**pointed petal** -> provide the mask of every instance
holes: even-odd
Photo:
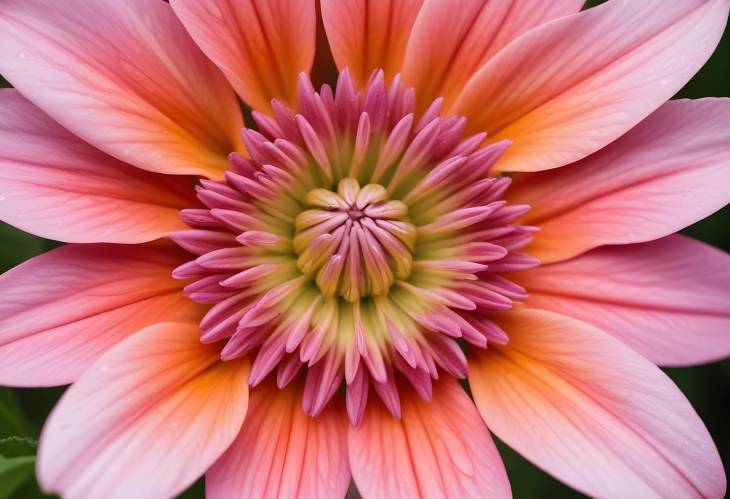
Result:
[[[73,381],[104,352],[138,330],[164,320],[191,321],[200,317],[202,310],[181,294],[182,283],[171,278],[171,270],[186,260],[181,251],[173,246],[148,245],[124,246],[102,245],[66,245],[30,260],[0,277],[0,385],[23,386],[48,386],[68,384]]]
[[[622,138],[601,151],[577,163],[558,170],[515,177],[508,197],[511,202],[529,204],[533,207],[522,222],[542,228],[527,252],[545,262],[566,259],[601,245],[644,242],[664,237],[706,217],[730,202],[730,148],[730,99],[711,99],[670,101]]]
[[[361,87],[365,85],[375,69],[383,69],[388,82],[401,70],[401,65],[412,26],[424,0],[322,0],[322,17],[332,53],[339,69],[349,68],[356,81]]]
[[[227,154],[242,147],[239,131],[243,123],[235,95],[221,74],[194,44],[167,4],[159,1],[135,0],[69,0],[61,2],[49,2],[42,0],[6,0],[0,6],[0,72],[27,98],[76,135],[119,159],[145,169],[162,173],[189,174],[220,177],[227,166]]]
[[[726,485],[722,464],[711,437],[685,397],[662,371],[614,338],[587,324],[549,312],[525,309],[504,314],[497,322],[511,336],[508,346],[494,346],[476,355],[470,364],[470,382],[477,407],[488,426],[498,437],[535,464],[562,481],[590,496],[612,498],[639,497],[723,497]]]
[[[418,16],[408,43],[403,68],[404,83],[415,88],[419,106],[423,110],[439,97],[445,97],[447,110],[472,76],[497,53],[517,37],[535,27],[557,18],[580,11],[585,0],[555,0],[547,2],[543,0],[427,0]]]
[[[511,497],[509,482],[503,464],[489,433],[468,396],[454,379],[447,377],[433,384],[433,402],[425,402],[411,390],[401,391],[402,419],[396,419],[378,402],[368,403],[362,424],[350,429],[349,442],[350,461],[355,482],[359,491],[365,499],[389,497],[394,499],[415,497],[453,499]]]
[[[256,110],[269,111],[271,98],[277,98],[294,107],[297,103],[297,78],[300,72],[309,73],[314,58],[316,21],[314,0],[270,0],[263,2],[255,0],[171,0],[172,7],[193,38],[205,53],[222,71],[244,101]]]
[[[334,401],[317,417],[306,416],[302,409],[302,389],[295,383],[281,389],[271,380],[256,387],[251,393],[250,408],[243,427],[234,443],[206,475],[206,496],[212,499],[251,499],[277,497],[310,499],[344,497],[350,481],[350,474],[347,459],[347,419],[340,400]]]
[[[506,47],[476,74],[466,87],[452,110],[468,117],[471,130],[489,132],[489,143],[507,139],[514,143],[497,165],[498,171],[536,171],[558,167],[579,160],[609,144],[629,130],[676,93],[702,66],[712,53],[723,33],[730,5],[726,0],[645,0],[611,0],[599,6],[536,28]]]
[[[704,244],[676,234],[657,241],[641,244],[600,248],[568,261],[539,267],[523,273],[511,274],[510,278],[524,286],[529,292],[528,306],[558,312],[594,325],[618,338],[657,364],[680,366],[714,361],[730,356],[730,255]]]
[[[179,210],[196,204],[188,179],[146,172],[116,160],[82,141],[64,129],[13,89],[1,89],[0,97],[0,219],[23,230],[45,238],[78,243],[97,242],[138,243],[154,240],[186,227],[179,218]]]
[[[247,379],[249,364],[247,359],[228,362],[220,361],[218,347],[200,344],[198,326],[179,323],[162,323],[140,331],[98,359],[64,395],[49,417],[42,435],[39,449],[38,476],[44,490],[56,492],[64,497],[151,498],[175,496],[199,477],[232,443],[244,420],[248,401]]]

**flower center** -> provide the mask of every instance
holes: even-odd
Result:
[[[313,277],[322,294],[327,297],[340,296],[349,302],[355,302],[364,297],[387,295],[395,280],[407,279],[411,271],[413,260],[411,254],[416,240],[416,227],[407,221],[408,208],[402,201],[389,201],[386,189],[379,184],[368,184],[361,188],[357,180],[349,177],[340,180],[336,192],[321,188],[310,190],[304,200],[308,209],[297,216],[295,221],[296,233],[293,242],[293,250],[298,255],[297,266],[302,273]]]
[[[443,118],[440,98],[423,114],[416,117],[414,93],[396,80],[388,87],[381,72],[376,72],[366,88],[359,92],[348,72],[341,73],[335,91],[326,85],[317,93],[306,76],[300,79],[298,112],[272,101],[273,115],[252,113],[259,130],[242,130],[249,158],[231,154],[231,168],[221,183],[202,179],[197,194],[204,207],[181,212],[191,229],[173,235],[173,239],[196,257],[174,271],[175,278],[191,280],[184,291],[193,300],[211,306],[201,323],[203,343],[224,341],[222,360],[246,356],[253,358],[249,383],[254,386],[273,374],[281,388],[296,379],[304,381],[304,410],[317,416],[344,383],[350,421],[359,422],[372,389],[395,416],[400,414],[398,390],[409,383],[425,400],[431,397],[431,381],[444,372],[461,379],[467,375],[465,348],[484,348],[488,342],[505,342],[506,336],[490,319],[490,314],[511,308],[513,301],[524,299],[526,291],[508,280],[505,273],[531,267],[538,263],[518,251],[530,241],[535,230],[515,223],[529,208],[509,205],[501,199],[511,179],[489,176],[489,170],[509,145],[504,142],[484,146],[485,134],[465,137],[466,119],[454,116]]]

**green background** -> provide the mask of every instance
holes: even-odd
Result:
[[[45,497],[39,492],[33,476],[33,452],[44,420],[62,392],[62,388],[40,389],[10,389],[0,387],[0,499]],[[670,369],[666,370],[687,396],[705,422],[719,447],[724,463],[730,462],[730,427],[728,385],[730,378],[730,359],[722,362],[686,369]],[[514,498],[531,498],[582,497],[540,471],[503,445],[499,444],[511,480]],[[727,30],[719,47],[704,69],[679,93],[677,97],[699,98],[709,96],[730,96],[730,30]],[[34,256],[56,247],[58,243],[37,238],[0,223],[0,272],[5,271]],[[730,252],[730,208],[727,207],[711,217],[687,229],[684,233]],[[182,496],[188,498],[203,497],[202,480]],[[7,86],[6,82],[0,78],[0,85]]]

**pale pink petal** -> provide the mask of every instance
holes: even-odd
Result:
[[[124,246],[102,245],[66,245],[30,260],[0,277],[0,385],[25,386],[47,386],[67,384],[74,381],[87,367],[109,348],[144,327],[166,320],[193,321],[201,316],[201,308],[182,295],[183,282],[172,279],[170,270],[185,261],[185,255],[173,246],[151,245]]]
[[[488,131],[490,143],[509,139],[515,142],[497,166],[499,171],[536,171],[558,167],[581,159],[605,146],[625,133],[676,93],[702,66],[712,53],[723,33],[730,7],[728,0],[609,0],[605,4],[543,25],[527,33],[506,47],[482,68],[467,85],[454,107],[453,112],[468,117],[471,131]]]
[[[112,499],[172,497],[182,491],[200,476],[231,444],[243,423],[248,401],[247,381],[249,364],[245,359],[228,362],[220,361],[218,347],[200,344],[198,326],[180,323],[163,323],[148,328],[134,335],[98,359],[64,395],[49,417],[41,437],[37,468],[39,480],[44,490],[70,498],[91,497]]]
[[[600,248],[568,261],[542,266],[524,273],[512,274],[510,278],[524,286],[529,293],[528,306],[562,313],[594,325],[618,338],[657,364],[666,365],[690,365],[730,357],[730,256],[724,252],[682,236],[671,236],[657,241],[641,244]]]
[[[516,175],[508,197],[512,202],[529,204],[533,207],[521,221],[541,228],[528,252],[545,262],[566,259],[601,245],[644,242],[664,237],[708,216],[730,202],[730,99],[702,99],[696,101],[682,100],[668,102],[638,126],[613,144],[580,162],[554,171]]]
[[[351,481],[347,457],[347,419],[341,401],[334,401],[317,417],[306,416],[302,409],[302,389],[294,383],[281,390],[271,381],[257,386],[252,392],[247,416],[241,431],[233,444],[206,475],[206,496],[211,499],[302,498],[343,498]]]
[[[349,68],[355,80],[360,86],[364,86],[375,69],[383,69],[388,81],[401,71],[401,67],[411,29],[424,0],[321,0],[322,17],[332,53],[339,69]]]
[[[688,497],[722,498],[727,487],[723,467],[711,437],[685,397],[660,369],[616,339],[585,323],[546,311],[522,309],[504,314],[496,321],[511,337],[507,346],[494,345],[471,358],[469,379],[476,404],[487,425],[500,439],[531,461],[560,480],[590,496],[610,498],[645,497]]]
[[[368,403],[362,423],[358,426],[350,429],[349,451],[353,477],[359,491],[365,499],[388,498],[403,498],[454,499],[511,497],[510,486],[503,464],[489,433],[469,397],[453,378],[445,377],[433,385],[433,402],[425,402],[411,390],[401,390],[402,417],[399,421],[376,399]]]
[[[95,242],[138,243],[157,239],[185,226],[179,218],[179,210],[196,205],[191,184],[187,179],[146,172],[130,165],[125,164],[89,145],[67,131],[14,90],[1,89],[0,97],[0,219],[23,230],[45,238],[78,243]]]
[[[161,1],[135,0],[66,0],[62,1],[28,0],[4,0],[0,5],[0,73],[26,97],[75,134],[119,159],[145,169],[162,173],[193,174],[221,177],[230,152],[242,148],[239,131],[243,123],[235,94],[219,71],[201,52],[178,21],[169,5]]]
[[[297,77],[300,72],[309,72],[314,58],[315,47],[316,17],[314,0],[268,0],[264,2],[256,0],[172,0],[171,4],[175,12],[200,47],[223,72],[243,100],[253,108],[266,111],[270,110],[270,99],[276,98],[292,105],[296,104]]]
[[[403,65],[403,74],[405,83],[416,88],[416,97],[421,109],[428,107],[434,99],[444,96],[447,110],[474,73],[504,47],[526,31],[551,20],[580,11],[585,0],[426,0],[413,28],[408,44]]]

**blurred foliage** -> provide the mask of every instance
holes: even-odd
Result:
[[[18,494],[20,488],[29,480],[33,473],[33,466],[35,458],[32,453],[29,455],[14,457],[0,456],[0,499],[8,498]],[[0,439],[0,446],[5,443]]]
[[[32,499],[43,496],[33,478],[34,452],[43,422],[54,405],[63,392],[63,388],[31,389],[0,388],[0,499],[12,498]],[[724,462],[730,462],[730,425],[727,410],[730,405],[727,388],[730,377],[730,360],[718,363],[687,369],[666,369],[668,373],[687,396],[704,420],[719,447]],[[498,446],[511,479],[514,496],[519,499],[528,498],[583,497],[543,473],[499,441]],[[699,74],[680,91],[677,97],[688,98],[699,98],[707,96],[730,96],[730,30],[728,30],[716,52]],[[30,258],[58,246],[56,242],[48,241],[26,234],[0,222],[0,272],[4,272]],[[730,207],[725,209],[685,230],[686,234],[730,252]],[[186,499],[202,498],[205,492],[202,479],[179,497]],[[598,5],[602,1],[588,1],[588,6]],[[1,76],[0,86],[9,86]]]
[[[8,437],[0,438],[0,499],[6,499],[14,496],[18,497],[22,493],[26,492],[25,484],[31,481],[33,474],[37,444],[37,440],[26,437],[17,437]]]

